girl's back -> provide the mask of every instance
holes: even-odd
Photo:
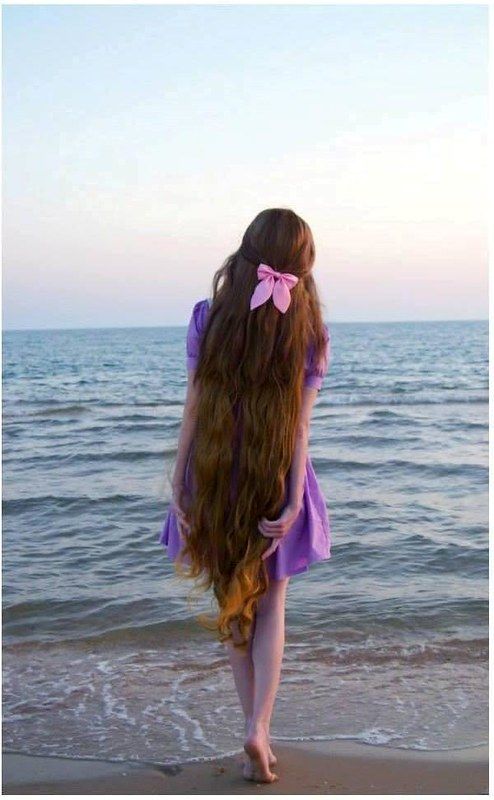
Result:
[[[182,575],[202,579],[204,588],[213,587],[219,606],[219,617],[212,625],[223,639],[231,637],[231,621],[236,618],[246,641],[257,599],[265,593],[270,579],[279,579],[305,571],[314,562],[330,557],[330,525],[326,505],[307,450],[296,475],[293,464],[301,427],[307,429],[311,409],[328,368],[330,340],[329,329],[322,319],[318,296],[312,274],[315,252],[310,228],[289,210],[273,209],[260,213],[246,231],[241,246],[213,276],[213,297],[199,300],[193,306],[186,337],[186,362],[189,375],[188,402],[194,413],[186,453],[182,454],[183,474],[178,477],[176,503],[169,509],[160,539]],[[295,513],[282,540],[265,557],[270,542],[260,528],[260,520],[274,521],[288,505]]]

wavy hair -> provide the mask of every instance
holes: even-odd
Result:
[[[175,567],[180,576],[200,579],[199,586],[205,590],[213,588],[219,612],[215,618],[197,617],[200,623],[217,633],[221,642],[232,638],[231,624],[234,620],[242,638],[233,644],[245,651],[259,598],[268,588],[269,578],[262,555],[271,542],[257,528],[260,518],[277,519],[287,501],[286,487],[300,419],[307,349],[312,342],[316,359],[324,358],[325,335],[321,306],[312,272],[316,250],[309,225],[291,210],[275,208],[260,212],[247,228],[238,251],[230,255],[214,275],[212,300],[201,340],[195,379],[198,385],[197,423],[190,458],[193,490],[185,509],[190,528]],[[300,280],[291,290],[291,302],[286,313],[280,313],[271,300],[250,311],[250,298],[258,282],[257,267],[261,261],[278,270],[294,273]]]

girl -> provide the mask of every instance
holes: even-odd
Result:
[[[188,384],[172,485],[172,501],[160,539],[180,576],[198,579],[203,589],[213,588],[219,615],[213,620],[199,619],[225,643],[245,718],[244,778],[271,783],[279,778],[271,769],[277,762],[270,746],[270,722],[279,682],[284,646],[285,597],[290,576],[308,570],[310,564],[330,557],[330,528],[326,505],[308,454],[309,425],[313,405],[329,364],[329,332],[321,316],[320,303],[312,272],[316,252],[310,227],[290,209],[269,209],[260,213],[246,229],[241,245],[214,275],[212,299],[202,299],[194,305],[186,340]]]

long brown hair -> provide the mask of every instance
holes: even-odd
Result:
[[[231,623],[235,620],[242,638],[234,644],[244,650],[248,640],[258,599],[267,589],[269,580],[262,554],[272,541],[261,534],[257,527],[261,517],[277,519],[286,501],[286,482],[293,455],[302,401],[304,370],[309,343],[313,343],[315,358],[324,358],[325,334],[320,302],[312,273],[315,256],[313,236],[307,223],[291,210],[275,208],[260,212],[246,229],[240,248],[229,256],[213,277],[213,295],[201,341],[195,380],[198,384],[197,422],[190,460],[194,488],[186,511],[190,528],[176,566],[178,574],[191,578],[201,578],[200,587],[206,590],[212,587],[220,610],[216,619],[198,618],[203,625],[217,632],[222,642],[232,637]],[[295,274],[300,280],[291,290],[291,302],[287,312],[281,313],[270,300],[250,311],[250,298],[258,282],[257,267],[261,261],[278,270]]]

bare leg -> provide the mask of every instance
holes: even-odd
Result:
[[[285,600],[289,577],[281,580],[272,580],[266,594],[261,597],[258,603],[251,646],[251,651],[254,670],[254,693],[252,714],[244,746],[245,750],[255,765],[255,779],[270,783],[278,778],[269,768],[269,729],[277,691],[279,686],[285,639]]]
[[[231,640],[226,641],[228,658],[233,672],[235,685],[238,693],[244,715],[246,720],[251,717],[253,708],[254,688],[254,669],[250,650],[251,650],[252,639],[250,640],[248,649],[246,653],[240,652],[238,648],[235,648]],[[233,641],[240,641],[241,639],[237,624],[233,621],[232,626]]]
[[[245,735],[247,736],[253,713],[254,701],[254,669],[251,652],[252,642],[251,636],[247,652],[244,654],[234,647],[231,641],[226,642],[228,658],[232,669],[235,684],[245,718]],[[251,759],[245,754],[244,767],[244,777],[253,777]],[[241,638],[236,623],[232,623],[232,632],[234,641],[240,641]],[[277,760],[269,747],[268,757],[270,766],[276,764]]]

